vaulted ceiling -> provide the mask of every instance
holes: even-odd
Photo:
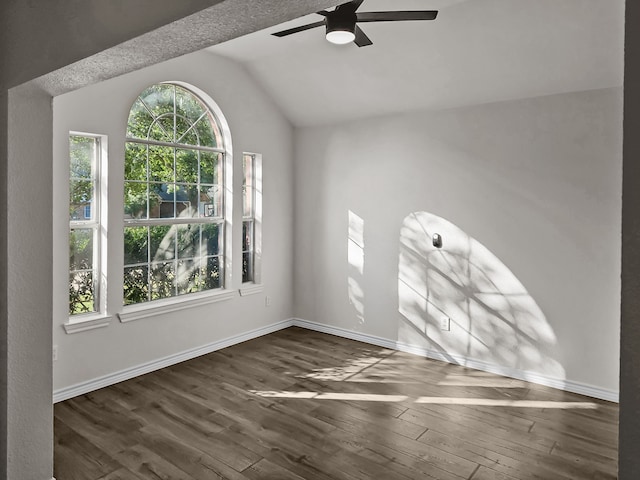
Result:
[[[272,32],[321,20],[316,13],[212,47],[210,51],[241,62],[271,96],[294,125],[301,126],[331,123],[416,109],[441,109],[584,90],[622,86],[623,79],[624,0],[365,0],[359,11],[404,10],[440,10],[436,20],[390,23],[364,23],[362,27],[374,44],[360,49],[353,44],[334,45],[325,41],[323,27],[280,38],[272,36]]]

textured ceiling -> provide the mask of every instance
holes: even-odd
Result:
[[[623,78],[624,0],[366,0],[358,11],[436,9],[440,12],[436,21],[362,24],[362,28],[375,44],[360,49],[352,44],[340,46],[328,44],[322,27],[281,38],[274,37],[269,33],[319,20],[320,16],[313,14],[211,47],[210,51],[243,63],[294,124],[300,126],[331,123],[416,109],[440,109],[576,91],[621,86]]]

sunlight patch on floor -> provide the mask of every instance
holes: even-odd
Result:
[[[487,406],[523,408],[558,409],[598,409],[598,404],[591,402],[571,402],[549,401],[519,400],[474,398],[458,397],[420,397],[413,399],[405,395],[396,395],[349,393],[329,392],[295,391],[269,391],[249,390],[250,393],[266,398],[308,399],[321,400],[388,402],[393,403],[411,400],[417,404],[451,405],[474,406]]]
[[[496,399],[471,398],[457,397],[420,397],[414,402],[420,404],[457,405],[482,406],[496,406],[505,407],[528,408],[555,409],[598,409],[597,403],[589,402],[570,402],[548,401],[520,400]]]
[[[304,391],[302,392],[280,391],[261,391],[249,390],[249,392],[265,398],[284,398],[307,399],[354,401],[392,402],[401,402],[409,399],[409,397],[401,395],[358,394],[354,393],[344,393],[326,392],[328,393]]]

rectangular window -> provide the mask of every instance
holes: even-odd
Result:
[[[261,232],[262,201],[261,194],[261,155],[244,153],[243,158],[243,223],[242,254],[243,258],[242,267],[242,275],[243,283],[260,283],[260,266]]]
[[[69,138],[70,167],[69,186],[69,315],[71,316],[99,311],[100,245],[100,214],[99,204],[100,196],[99,173],[101,149],[100,137],[81,134],[71,134]]]

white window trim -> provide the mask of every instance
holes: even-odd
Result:
[[[126,323],[168,313],[215,303],[232,299],[236,297],[236,291],[228,289],[221,289],[213,291],[201,292],[149,302],[131,305],[124,307],[122,312],[118,313],[117,315],[121,323]]]
[[[121,313],[116,313],[121,323],[125,323],[153,316],[231,299],[236,296],[236,290],[232,289],[232,257],[233,250],[232,246],[233,238],[232,226],[233,206],[233,155],[232,140],[229,125],[222,111],[214,100],[204,91],[191,84],[180,81],[160,82],[179,86],[194,94],[202,100],[213,114],[218,123],[223,140],[224,149],[211,148],[207,150],[217,151],[222,154],[224,185],[223,205],[224,217],[221,223],[224,227],[223,262],[223,282],[221,288],[199,292],[123,306]]]
[[[239,294],[243,297],[260,293],[264,290],[264,286],[262,284],[258,284],[251,282],[245,282],[239,290]]]
[[[99,328],[108,327],[114,316],[102,316],[88,315],[80,321],[75,321],[63,324],[64,329],[67,334],[73,334],[95,329]]]

